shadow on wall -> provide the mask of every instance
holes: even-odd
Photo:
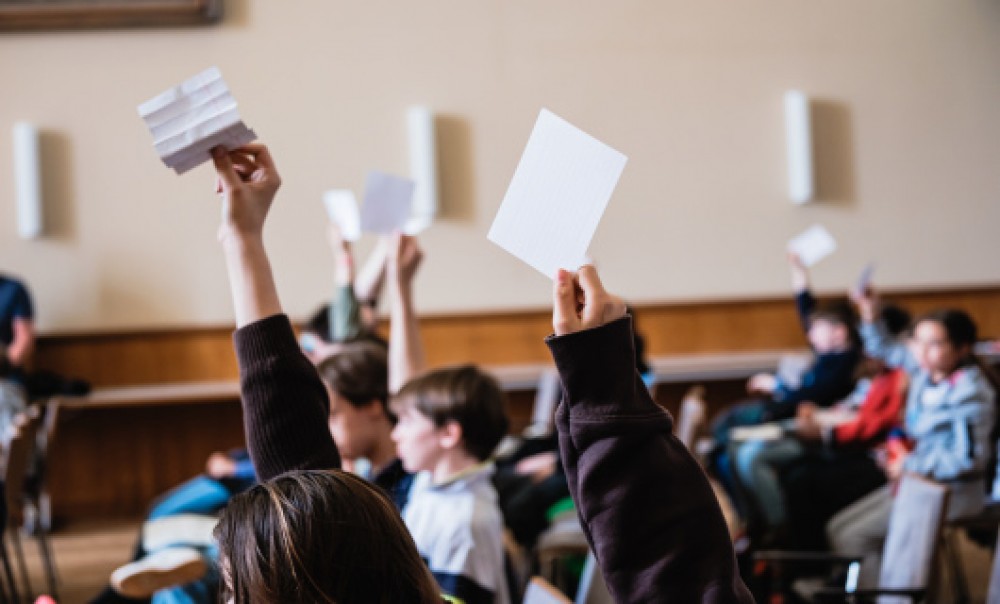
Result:
[[[225,0],[223,8],[223,12],[222,21],[227,25],[245,27],[249,25],[250,19],[250,11],[249,0]]]
[[[74,188],[70,175],[73,174],[71,141],[68,136],[54,131],[41,130],[39,140],[43,181],[42,197],[44,205],[43,211],[44,231],[46,237],[61,240],[72,240],[76,234],[76,224]]]
[[[439,218],[448,220],[471,221],[475,220],[475,182],[474,184],[471,128],[466,120],[455,116],[437,115],[435,125],[438,143],[438,155],[440,198]]]
[[[813,146],[815,162],[816,194],[817,200],[827,203],[850,205],[856,205],[855,166],[854,139],[850,111],[846,103],[823,100],[812,100],[811,105],[813,128]]]

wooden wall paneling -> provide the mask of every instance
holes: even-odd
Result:
[[[61,520],[75,520],[87,518],[142,516],[156,496],[203,472],[206,459],[211,452],[243,446],[242,413],[236,400],[226,403],[214,403],[65,410],[50,455],[49,477],[55,517]]]

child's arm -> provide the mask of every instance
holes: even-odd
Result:
[[[396,393],[411,379],[423,371],[425,364],[423,347],[413,303],[412,283],[422,258],[422,252],[415,238],[397,233],[393,238],[387,258],[387,271],[390,284],[390,317],[389,368],[390,392]]]
[[[790,266],[792,287],[795,297],[796,307],[800,322],[804,331],[808,331],[810,318],[816,307],[816,300],[811,291],[808,270],[802,262],[798,255],[790,252],[788,257]]]
[[[546,340],[560,373],[564,396],[557,412],[560,448],[570,490],[586,534],[613,596],[617,602],[753,602],[752,598],[740,579],[730,538],[719,505],[701,467],[672,433],[672,418],[653,402],[635,370],[630,323],[621,300],[605,292],[593,267],[585,266],[577,276],[561,271],[555,284],[553,321],[556,335]]]
[[[213,157],[219,178],[217,190],[223,197],[222,224],[217,232],[225,254],[238,328],[234,340],[239,364],[245,428],[251,456],[262,481],[292,469],[339,468],[339,454],[327,427],[329,400],[316,371],[299,349],[289,320],[282,312],[262,236],[263,224],[281,181],[267,148],[262,145],[248,145],[227,154],[221,147],[213,150]]]
[[[334,295],[328,313],[329,333],[327,339],[331,342],[342,342],[357,337],[360,331],[360,312],[354,289],[355,267],[352,244],[341,236],[340,229],[331,222],[328,227],[328,237],[334,257]]]
[[[362,326],[370,332],[375,329],[375,311],[385,282],[389,242],[386,237],[380,237],[374,249],[369,256],[361,270],[357,275],[354,281],[354,294],[358,301],[372,310],[361,318],[370,322]]]

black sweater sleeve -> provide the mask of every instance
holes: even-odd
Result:
[[[607,583],[616,602],[750,603],[753,599],[738,574],[733,548],[719,505],[701,467],[672,433],[673,418],[653,402],[635,370],[629,317],[604,326],[547,340],[561,377],[564,392],[557,414],[560,449],[569,485],[582,524]]]
[[[291,470],[340,468],[340,457],[328,427],[329,399],[315,368],[301,352],[296,342],[290,322],[286,315],[276,315],[255,322],[237,330],[234,337],[240,373],[240,382],[246,438],[251,457],[261,481]]]

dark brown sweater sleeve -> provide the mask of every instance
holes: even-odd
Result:
[[[738,574],[733,548],[719,505],[701,467],[672,433],[673,418],[653,402],[635,369],[630,320],[628,316],[605,326],[547,340],[562,380],[563,396],[556,415],[560,448],[570,488],[582,524],[615,602],[750,603],[754,601]]]
[[[233,335],[239,366],[245,432],[249,451],[259,478],[265,481],[289,470],[331,469],[340,467],[340,457],[328,427],[329,402],[327,393],[316,370],[299,349],[289,319],[283,314],[262,319],[239,329]]]

